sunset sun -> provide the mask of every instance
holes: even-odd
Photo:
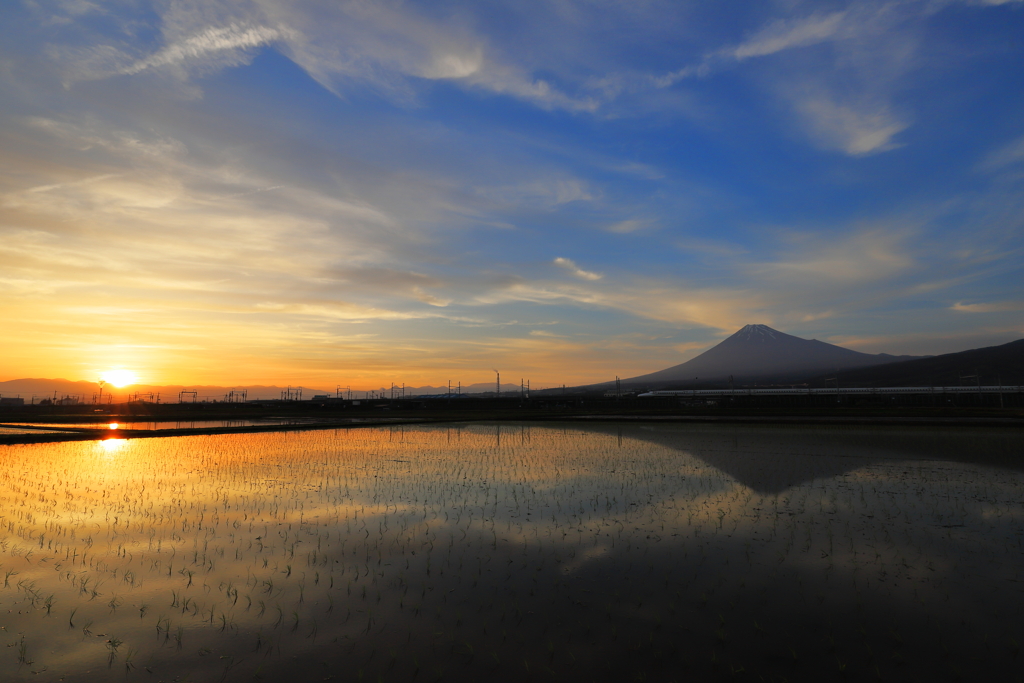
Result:
[[[101,380],[118,388],[133,384],[137,381],[136,374],[128,370],[120,369],[116,370],[111,370],[104,372],[101,376]]]

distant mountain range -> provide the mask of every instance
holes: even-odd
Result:
[[[885,387],[890,386],[953,386],[981,384],[986,385],[1024,385],[1024,339],[1005,344],[901,362],[861,368],[843,373],[840,379],[843,386]],[[821,378],[810,378],[811,383],[821,382]]]
[[[881,354],[866,354],[816,340],[809,340],[783,333],[761,324],[751,324],[744,327],[717,345],[684,363],[652,373],[621,380],[628,385],[642,385],[653,388],[668,385],[688,385],[718,383],[733,378],[734,383],[746,383],[758,381],[791,381],[827,372],[834,372],[911,360],[922,357]]]
[[[816,340],[808,340],[780,332],[765,325],[747,325],[717,345],[688,361],[660,371],[621,380],[624,388],[660,389],[723,386],[732,378],[734,385],[804,383],[814,386],[824,386],[828,378],[839,376],[841,386],[952,386],[975,383],[977,374],[982,384],[1024,385],[1024,339],[997,346],[937,356],[895,356],[887,354],[866,354]],[[162,386],[136,385],[119,389],[106,387],[103,394],[113,393],[114,401],[125,401],[133,394],[160,396],[162,402],[177,402],[180,391],[195,391],[198,400],[223,401],[231,391],[246,390],[248,399],[277,399],[289,388],[263,385],[238,387],[166,385]],[[90,403],[100,387],[97,383],[59,379],[20,379],[0,382],[0,397],[20,396],[28,400],[72,396]],[[448,386],[405,387],[405,397],[447,394]],[[462,394],[494,394],[495,383],[485,382],[462,386]],[[335,396],[335,390],[301,387],[303,400],[318,395]],[[517,395],[521,389],[518,384],[502,383],[502,395]],[[575,389],[607,390],[614,384],[607,382]],[[563,391],[534,389],[533,394],[548,395]],[[352,391],[352,398],[365,398],[367,391]],[[390,395],[389,387],[371,393]]]

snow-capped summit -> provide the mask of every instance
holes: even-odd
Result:
[[[776,331],[766,325],[760,324],[748,324],[739,330],[734,336],[738,337],[745,340],[769,340],[775,338]]]

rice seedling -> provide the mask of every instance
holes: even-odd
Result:
[[[89,443],[8,447],[0,490],[0,560],[20,628],[39,629],[27,614],[68,613],[69,629],[83,623],[80,642],[70,632],[63,647],[87,662],[91,632],[136,634],[140,623],[155,626],[156,640],[126,635],[126,675],[140,656],[160,676],[233,681],[322,671],[320,661],[390,680],[434,675],[502,680],[505,663],[522,662],[519,671],[569,678],[646,676],[658,680],[675,665],[664,653],[677,652],[695,677],[781,676],[816,667],[856,679],[870,671],[848,648],[890,652],[898,632],[902,657],[924,671],[946,672],[924,656],[930,636],[948,644],[948,663],[970,666],[971,647],[985,647],[981,635],[954,622],[951,605],[971,604],[1002,645],[1020,640],[1014,616],[1022,605],[1013,558],[1021,552],[1020,472],[935,457],[968,440],[891,431],[772,428],[477,426],[454,428],[398,428],[126,441],[114,452]],[[993,662],[1014,660],[1016,648],[991,646]],[[997,599],[976,589],[987,582],[1007,587]],[[146,608],[167,602],[177,623]],[[989,449],[1011,449],[1009,440],[989,434]],[[890,676],[895,660],[875,656],[874,665]],[[183,646],[185,631],[210,657]]]

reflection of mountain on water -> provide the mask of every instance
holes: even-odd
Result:
[[[1021,436],[1017,430],[902,428],[757,426],[677,425],[605,425],[573,425],[584,431],[608,434],[652,443],[692,455],[760,494],[777,494],[787,489],[816,479],[833,478],[863,467],[885,461],[922,460],[945,460],[988,466],[1024,470],[1024,462],[1020,457]]]

